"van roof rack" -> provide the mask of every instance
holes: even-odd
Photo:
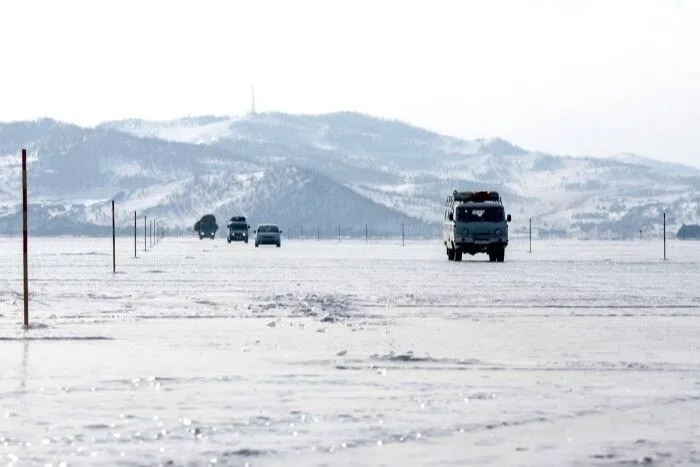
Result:
[[[467,202],[491,202],[502,203],[502,201],[499,193],[495,191],[463,191],[453,190],[453,197],[454,201]]]

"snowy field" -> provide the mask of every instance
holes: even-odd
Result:
[[[30,330],[22,331],[21,239],[0,240],[0,464],[137,465],[389,465],[393,466],[689,464],[700,461],[700,242],[669,241],[666,262],[660,240],[631,242],[535,241],[529,254],[527,240],[516,240],[507,250],[505,263],[489,263],[485,255],[466,256],[463,263],[448,262],[440,241],[344,241],[284,240],[281,248],[226,243],[223,239],[168,238],[146,251],[140,237],[135,258],[132,238],[118,238],[117,274],[112,273],[111,239],[37,238],[30,240]]]

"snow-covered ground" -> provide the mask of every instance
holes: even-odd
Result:
[[[669,241],[665,262],[661,242],[535,241],[529,254],[527,241],[514,240],[503,263],[489,263],[485,256],[467,257],[460,263],[448,262],[439,241],[344,241],[284,240],[281,248],[226,243],[224,239],[168,238],[145,251],[141,236],[135,258],[132,238],[118,238],[117,274],[112,273],[111,239],[37,238],[30,241],[31,330],[22,331],[21,240],[0,238],[0,453],[0,463],[111,465],[200,464],[246,465],[615,465],[654,462],[676,464],[700,462],[700,286],[700,242]]]

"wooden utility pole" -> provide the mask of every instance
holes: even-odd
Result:
[[[113,248],[113,273],[116,273],[116,255],[115,222],[115,213],[114,200],[112,200],[112,226],[113,240],[112,244]]]
[[[663,244],[664,260],[668,259],[667,258],[666,253],[666,215],[664,211],[663,216]]]
[[[24,306],[24,327],[28,329],[29,323],[29,310],[28,303],[29,299],[28,280],[28,214],[27,191],[27,160],[26,149],[22,149],[22,191],[23,213],[23,284]]]

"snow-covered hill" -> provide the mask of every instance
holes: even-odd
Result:
[[[188,229],[200,215],[211,212],[223,219],[238,213],[248,216],[252,223],[272,220],[295,229],[337,231],[338,224],[346,234],[363,233],[365,222],[379,233],[396,233],[404,223],[409,234],[438,234],[445,197],[454,189],[495,189],[501,191],[508,211],[513,215],[512,231],[523,233],[531,217],[536,228],[565,230],[576,236],[613,236],[636,234],[639,230],[658,231],[665,210],[670,227],[697,222],[700,215],[700,170],[627,154],[606,158],[571,158],[529,151],[498,138],[466,141],[438,134],[397,121],[348,112],[319,115],[295,115],[272,113],[234,117],[205,116],[158,122],[135,120],[106,122],[95,128],[82,128],[47,119],[0,125],[0,232],[12,232],[19,199],[19,148],[29,149],[31,201],[59,226],[108,225],[110,199],[115,199],[120,218],[133,219],[133,211],[155,217],[169,227]]]
[[[245,214],[251,223],[267,221],[280,223],[292,229],[318,232],[322,235],[337,235],[338,226],[346,236],[363,231],[367,223],[377,235],[399,234],[403,223],[407,235],[435,235],[436,226],[377,203],[318,171],[295,166],[292,160],[275,160],[257,157],[248,150],[248,157],[235,149],[169,141],[147,137],[139,137],[102,126],[96,129],[85,129],[48,120],[0,125],[0,164],[3,168],[0,178],[0,233],[17,234],[20,230],[19,204],[21,178],[19,148],[27,148],[29,152],[29,178],[31,229],[37,233],[93,233],[104,230],[85,227],[111,225],[111,199],[115,200],[117,216],[121,224],[132,225],[133,212],[160,220],[161,225],[176,229],[189,229],[202,214],[211,212],[224,219],[236,214]]]
[[[606,158],[571,158],[529,151],[498,138],[467,141],[434,133],[400,122],[347,112],[333,114],[302,116],[277,113],[236,117],[210,117],[162,122],[129,121],[108,123],[107,127],[139,135],[157,136],[161,138],[207,144],[237,151],[264,163],[284,161],[320,171],[377,202],[429,221],[440,222],[444,198],[453,188],[472,189],[488,188],[501,190],[514,218],[514,228],[522,230],[530,218],[544,229],[564,229],[582,235],[612,235],[659,229],[658,205],[666,206],[669,221],[674,224],[696,220],[700,213],[697,208],[699,169],[627,154]]]

